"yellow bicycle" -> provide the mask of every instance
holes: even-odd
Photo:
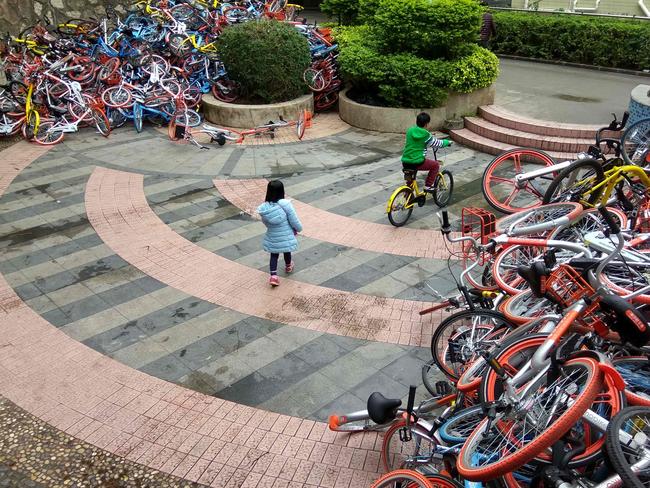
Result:
[[[412,213],[413,209],[416,204],[420,207],[424,206],[429,192],[421,191],[418,186],[416,176],[418,170],[411,170],[403,169],[405,184],[397,188],[392,194],[388,201],[386,210],[390,223],[394,226],[399,227],[405,225]],[[434,183],[434,188],[431,194],[437,206],[442,207],[446,207],[451,200],[454,184],[453,175],[449,170],[441,169]],[[442,161],[439,162],[442,167]]]
[[[610,167],[604,166],[596,160],[588,158],[576,161],[560,172],[549,186],[543,198],[543,204],[567,201],[580,203],[587,208],[605,206],[614,198],[635,205],[628,201],[636,196],[643,197],[650,187],[650,178],[644,168],[635,165],[615,164]]]
[[[24,137],[28,140],[32,140],[38,132],[40,124],[40,113],[33,107],[32,97],[34,86],[31,82],[27,90],[25,105],[25,121],[22,129]]]

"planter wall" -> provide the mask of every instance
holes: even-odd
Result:
[[[457,119],[463,116],[476,114],[479,106],[493,104],[495,95],[495,86],[491,86],[468,94],[456,93],[451,93],[448,98],[447,103],[444,107],[434,108],[409,109],[380,107],[360,104],[350,99],[347,95],[347,89],[340,94],[339,105],[339,114],[342,120],[353,126],[368,130],[384,132],[404,133],[408,127],[412,126],[418,113],[424,111],[430,114],[431,120],[430,130],[443,128],[446,120]]]
[[[272,120],[277,121],[281,115],[285,120],[295,120],[301,111],[306,109],[313,113],[313,95],[309,94],[293,100],[276,104],[250,105],[227,103],[220,101],[209,94],[202,97],[202,110],[207,121],[219,125],[235,128],[252,128],[267,123]]]
[[[629,106],[630,117],[627,125],[628,127],[640,120],[646,118],[650,118],[650,85],[644,84],[640,84],[632,90]]]

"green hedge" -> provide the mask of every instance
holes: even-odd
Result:
[[[615,19],[602,17],[518,12],[493,12],[498,34],[492,41],[492,48],[498,53],[550,60],[557,60],[598,66],[639,70],[650,69],[650,22],[631,19]]]
[[[246,101],[254,103],[275,103],[294,99],[308,91],[303,79],[304,72],[311,62],[310,50],[306,39],[291,25],[275,21],[252,21],[227,27],[217,41],[220,57],[224,64],[230,77],[241,84]]]

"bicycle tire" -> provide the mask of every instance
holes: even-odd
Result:
[[[495,258],[492,267],[492,274],[500,289],[511,295],[515,295],[528,288],[528,284],[518,273],[519,266],[529,264],[535,259],[540,257],[546,249],[545,247],[515,245],[503,249]]]
[[[538,297],[534,296],[531,290],[526,290],[510,297],[504,301],[501,310],[508,320],[513,323],[518,325],[522,325],[537,317],[545,314],[554,308],[554,304],[544,297]]]
[[[303,78],[308,87],[314,92],[320,92],[324,90],[327,86],[326,81],[323,75],[321,70],[317,70],[312,68],[307,68],[303,74]]]
[[[106,62],[102,64],[97,73],[98,79],[102,81],[106,81],[107,80],[116,73],[120,65],[119,58],[109,58]]]
[[[597,231],[608,230],[609,228],[602,215],[596,208],[591,208],[583,211],[575,222],[568,227],[558,228],[549,235],[549,239],[558,240],[562,240],[572,242],[579,242],[583,241],[585,235],[590,232]],[[621,228],[626,228],[628,223],[628,218],[621,210],[611,207],[606,208]]]
[[[59,143],[63,140],[65,135],[63,131],[54,131],[50,130],[55,126],[55,121],[43,121],[40,123],[38,132],[34,136],[33,140],[40,145],[47,146],[55,145]]]
[[[629,465],[633,464],[634,456],[632,448],[625,442],[621,438],[620,431],[635,430],[640,430],[639,427],[643,425],[643,430],[646,440],[650,433],[650,407],[629,407],[622,410],[618,415],[614,417],[607,427],[605,448],[609,459],[613,466],[615,472],[620,476],[624,486],[627,488],[642,488],[647,487],[649,479],[645,474],[642,479],[639,474],[634,473]],[[631,423],[630,419],[635,419]],[[646,445],[646,450],[650,447]],[[633,436],[636,438],[641,436]]]
[[[511,198],[511,202],[507,202],[507,198],[501,198],[491,184],[492,180],[511,186],[515,192],[514,175],[523,172],[522,157],[529,160],[523,163],[538,166],[551,166],[556,164],[553,158],[545,152],[536,149],[524,148],[516,148],[504,152],[496,156],[488,165],[483,173],[482,184],[482,192],[487,202],[494,208],[502,213],[509,214],[539,206],[542,202],[543,193],[535,188],[533,184],[528,184],[520,190],[516,191]],[[510,204],[517,194],[525,190],[533,200],[530,205],[516,206]],[[496,176],[497,171],[506,171],[505,176]],[[514,174],[509,178],[510,167],[514,167]]]
[[[632,263],[608,263],[597,278],[602,283],[615,293],[619,295],[627,295],[647,286],[650,285],[650,280],[646,273],[648,268],[641,266],[636,266]],[[650,291],[633,297],[632,301],[636,303],[650,304]]]
[[[185,57],[190,54],[192,50],[192,45],[185,41],[189,38],[180,34],[172,34],[169,38],[167,44],[171,53],[179,57]]]
[[[445,444],[450,445],[455,445],[464,443],[471,433],[485,416],[484,406],[480,405],[468,407],[457,412],[447,420],[438,428],[437,433]]]
[[[593,159],[584,159],[576,161],[566,168],[562,170],[549,186],[543,198],[543,203],[546,204],[568,201],[575,202],[577,197],[581,197],[584,193],[576,193],[582,188],[589,189],[602,182],[605,177],[601,163]],[[585,179],[585,176],[580,177],[580,170],[587,170],[586,177],[590,179],[578,188],[573,185],[572,178],[579,178]],[[591,206],[595,205],[602,194],[602,187],[593,193],[590,193],[587,202]],[[563,183],[569,183],[568,187],[562,187]]]
[[[512,235],[519,236],[523,235],[540,234],[555,228],[559,225],[558,219],[562,219],[572,223],[577,219],[583,209],[581,205],[573,202],[563,202],[557,203],[549,204],[512,214],[501,218],[496,221],[495,227],[497,232],[504,233],[511,231]]]
[[[425,476],[430,485],[434,488],[463,488],[463,485],[449,477],[444,475],[438,474],[433,474],[425,473]],[[407,488],[411,488],[410,483]]]
[[[39,128],[40,120],[40,115],[36,110],[32,110],[27,113],[25,121],[22,127],[22,132],[25,139],[29,141],[33,139],[37,133]]]
[[[613,365],[621,375],[625,381],[626,385],[625,395],[629,405],[638,406],[650,407],[650,383],[648,380],[650,377],[650,363],[647,356],[626,356],[612,359]]]
[[[306,128],[306,111],[302,110],[299,115],[296,125],[296,129],[298,140],[302,140],[304,136]]]
[[[413,191],[407,187],[403,187],[395,192],[391,197],[389,210],[388,211],[388,218],[391,224],[396,227],[401,227],[407,223],[413,211]],[[406,213],[404,219],[400,220],[395,217],[394,212],[397,212],[400,205],[406,206],[411,205],[404,210]],[[401,197],[401,201],[397,199]],[[396,206],[396,201],[398,202]]]
[[[116,109],[130,107],[133,101],[133,97],[131,91],[121,85],[108,88],[102,92],[102,100],[106,106]]]
[[[435,450],[436,440],[431,441],[421,438],[412,444],[402,441],[399,435],[399,431],[406,426],[406,420],[401,419],[393,422],[385,433],[383,437],[381,456],[382,465],[387,472],[397,469],[403,469],[405,468],[414,469],[418,463],[408,462],[408,457],[419,456],[432,456]],[[430,443],[430,449],[421,450],[425,443]],[[412,442],[419,435],[416,433],[412,433]]]
[[[425,476],[415,471],[409,470],[395,470],[395,471],[384,474],[371,485],[371,488],[396,488],[400,487],[417,488],[433,488]]]
[[[96,108],[92,108],[91,112],[94,123],[98,131],[102,136],[107,137],[111,134],[111,126],[106,114],[103,110]]]
[[[238,83],[232,80],[218,80],[212,87],[212,93],[215,98],[221,101],[228,103],[232,103],[238,99],[240,95],[240,91],[241,87]]]
[[[437,206],[441,208],[446,207],[450,202],[453,194],[454,182],[452,173],[448,170],[442,170],[438,174],[434,183],[433,199]],[[440,186],[444,183],[448,186],[446,193],[441,190]],[[449,181],[445,182],[445,177],[447,177]]]
[[[637,165],[643,167],[650,164],[650,118],[645,118],[636,122],[625,131],[621,139],[622,156],[625,162],[629,165]]]
[[[141,133],[143,129],[143,111],[142,106],[138,103],[133,104],[133,119],[135,128],[138,133]]]
[[[530,360],[539,347],[548,339],[548,334],[534,334],[524,336],[510,342],[507,347],[502,348],[492,356],[504,369],[509,376],[514,376],[519,369]],[[615,386],[609,376],[604,376],[603,387],[589,408],[599,410],[599,416],[613,416],[625,406],[625,397]],[[587,445],[583,452],[573,457],[569,463],[569,467],[574,468],[581,467],[594,461],[599,458],[602,451],[604,438],[594,438],[592,431],[586,429],[582,438]],[[503,393],[503,382],[492,369],[488,369],[482,380],[479,390],[479,400],[484,403],[496,401]],[[537,458],[537,462],[551,462],[547,457]]]
[[[502,313],[492,310],[476,309],[478,310],[464,310],[456,313],[444,319],[436,329],[431,340],[431,351],[433,359],[443,373],[450,379],[456,381],[461,375],[466,365],[473,360],[474,356],[466,357],[466,343],[467,339],[463,337],[466,332],[473,333],[472,328],[481,328],[482,334],[480,338],[469,337],[470,347],[474,340],[493,340],[494,333],[504,329],[510,330],[513,326]],[[450,346],[450,340],[459,341],[458,345]],[[461,367],[453,366],[457,361]],[[474,322],[477,317],[480,323]]]
[[[570,405],[563,411],[558,407],[558,403],[554,401],[554,420],[547,419],[545,423],[547,428],[542,432],[536,432],[532,436],[524,431],[518,439],[514,430],[516,422],[510,424],[513,430],[500,433],[502,437],[507,437],[505,446],[494,446],[491,455],[498,453],[498,460],[478,452],[482,436],[486,431],[490,419],[484,419],[470,435],[461,449],[456,465],[460,475],[471,481],[488,481],[515,470],[533,459],[544,450],[549,448],[558,440],[578,421],[593,402],[602,386],[602,373],[599,369],[597,361],[591,358],[581,357],[567,361],[562,367],[565,375],[560,378],[566,382],[573,376],[571,370],[578,371],[583,369],[583,374],[579,374],[576,380],[583,381],[582,388]],[[497,413],[495,420],[490,423],[490,427],[507,428],[503,420],[509,412]],[[560,384],[554,386],[555,381],[546,387],[560,395],[565,394]],[[481,458],[488,458],[488,462],[479,466],[474,466],[474,463],[485,461]],[[532,398],[528,402],[543,405]],[[508,454],[507,448],[515,451]]]

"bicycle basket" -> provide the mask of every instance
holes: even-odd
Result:
[[[463,237],[473,237],[482,244],[486,244],[491,236],[495,233],[496,229],[495,227],[496,217],[493,213],[481,208],[466,207],[462,209],[461,230]]]
[[[554,301],[565,308],[570,306],[579,300],[585,297],[590,297],[594,295],[595,291],[580,274],[577,270],[568,265],[561,264],[546,278],[545,285],[545,291]],[[578,320],[579,323],[593,329],[600,335],[605,335],[609,332],[607,326],[603,320],[599,305],[600,298],[596,296],[582,313]]]

